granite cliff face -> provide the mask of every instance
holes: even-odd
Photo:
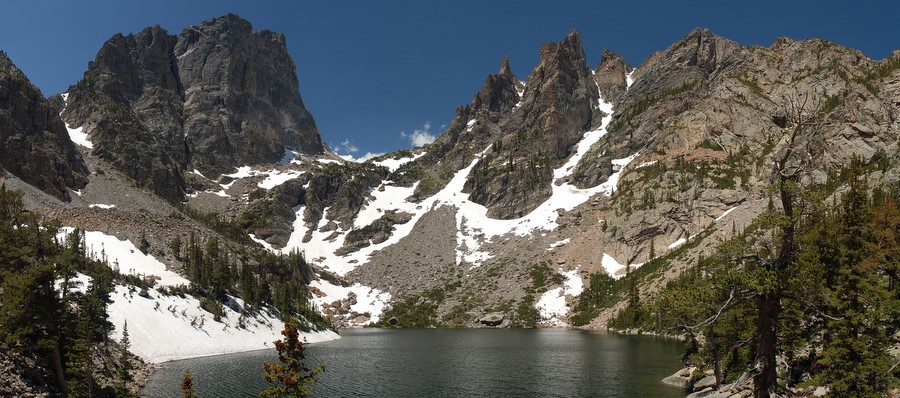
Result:
[[[105,43],[79,83],[69,89],[68,103],[62,116],[72,125],[83,126],[94,144],[94,153],[140,183],[146,185],[165,198],[179,199],[185,191],[184,170],[196,170],[212,176],[233,171],[236,166],[274,162],[282,158],[287,149],[314,154],[321,153],[324,149],[313,119],[302,103],[294,64],[286,50],[284,36],[270,31],[253,31],[249,23],[234,15],[227,15],[188,28],[178,36],[172,36],[158,26],[148,28],[135,35],[116,35]]]
[[[268,31],[253,31],[250,23],[234,15],[228,15],[188,28],[180,34],[174,50],[181,82],[184,87],[184,127],[193,164],[202,171],[216,173],[226,172],[238,165],[274,162],[282,158],[286,147],[308,154],[320,154],[324,149],[312,115],[306,110],[300,97],[295,65],[287,51],[284,35]]]
[[[64,201],[71,200],[69,189],[78,190],[86,185],[87,167],[68,136],[65,126],[58,114],[58,110],[49,103],[41,93],[13,63],[4,52],[0,51],[0,166],[24,181]]]

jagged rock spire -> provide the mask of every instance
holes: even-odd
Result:
[[[501,67],[499,71],[499,75],[504,76],[513,76],[509,63],[509,57],[505,56],[502,63]]]

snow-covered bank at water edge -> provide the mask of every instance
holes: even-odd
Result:
[[[280,334],[284,325],[275,315],[263,310],[255,314],[242,313],[243,302],[236,298],[231,298],[229,305],[225,305],[221,320],[216,322],[212,314],[201,308],[200,300],[192,296],[164,295],[154,288],[147,289],[147,296],[141,296],[137,288],[117,284],[110,298],[114,301],[108,306],[109,320],[115,327],[110,338],[121,339],[123,326],[127,320],[132,352],[147,361],[157,363],[172,360],[249,351],[274,348],[273,341],[283,338]],[[117,265],[121,273],[147,277],[154,276],[159,287],[183,285],[190,282],[176,273],[166,269],[165,265],[149,255],[143,254],[132,242],[94,231],[86,231],[85,244],[91,257],[98,259],[104,256],[113,267]],[[303,340],[312,343],[337,339],[338,335],[332,331],[302,333]],[[64,239],[74,228],[64,227],[57,238]]]

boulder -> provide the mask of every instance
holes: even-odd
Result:
[[[493,313],[489,313],[484,316],[478,321],[482,325],[495,327],[500,326],[503,322],[505,318],[505,314],[498,312]]]

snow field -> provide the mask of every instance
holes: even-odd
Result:
[[[379,166],[385,167],[392,173],[399,169],[403,165],[410,162],[414,161],[423,156],[428,152],[423,152],[416,154],[411,157],[403,157],[396,159],[387,159],[379,161],[374,161],[373,163]]]
[[[283,324],[277,317],[263,310],[253,316],[245,316],[226,305],[222,322],[214,322],[212,314],[200,308],[200,300],[189,295],[183,297],[161,295],[156,288],[148,289],[149,298],[141,297],[134,287],[117,285],[111,296],[113,302],[108,306],[109,319],[115,328],[110,337],[117,340],[121,338],[123,325],[127,319],[132,352],[150,362],[156,363],[179,359],[273,348],[273,341],[279,339]],[[120,272],[133,275],[154,276],[158,286],[186,285],[190,282],[176,273],[166,270],[166,266],[152,256],[141,253],[133,243],[96,231],[85,231],[85,243],[89,256],[97,260],[105,257],[112,267],[118,266]],[[335,332],[304,333],[304,338],[310,343],[340,338]],[[90,278],[79,273],[76,279],[82,283],[76,290],[85,291],[90,282]],[[64,239],[75,228],[63,227],[57,237],[58,241]],[[232,298],[233,307],[240,309],[243,305],[242,299]],[[240,327],[242,317],[244,328]]]
[[[168,286],[187,285],[191,282],[175,272],[167,270],[165,265],[157,260],[153,256],[144,254],[129,240],[120,240],[116,237],[96,231],[86,231],[84,238],[88,256],[96,260],[105,259],[114,269],[117,265],[122,274],[141,275],[146,277],[153,276],[159,286]],[[71,227],[62,227],[57,236],[58,241],[63,241],[75,229]]]
[[[566,303],[568,297],[575,297],[581,294],[584,287],[583,282],[578,272],[579,267],[567,272],[560,272],[566,279],[562,287],[557,287],[542,294],[535,307],[539,310],[542,322],[554,326],[567,326],[566,322],[561,320],[567,316],[570,310]]]
[[[277,317],[263,310],[258,315],[245,317],[228,306],[224,306],[224,314],[220,322],[215,322],[212,315],[200,307],[200,300],[188,295],[183,298],[175,295],[169,296],[162,295],[155,289],[148,289],[149,298],[141,297],[134,290],[124,286],[116,286],[115,291],[112,295],[113,303],[108,306],[109,319],[115,327],[112,338],[121,339],[123,325],[127,320],[132,352],[150,362],[157,363],[180,359],[275,348],[272,342],[281,338],[280,333],[284,325]],[[340,338],[332,331],[304,333],[303,338],[308,342],[318,342]],[[240,308],[243,304],[241,300],[232,298],[236,308]],[[243,320],[244,328],[239,327]]]

